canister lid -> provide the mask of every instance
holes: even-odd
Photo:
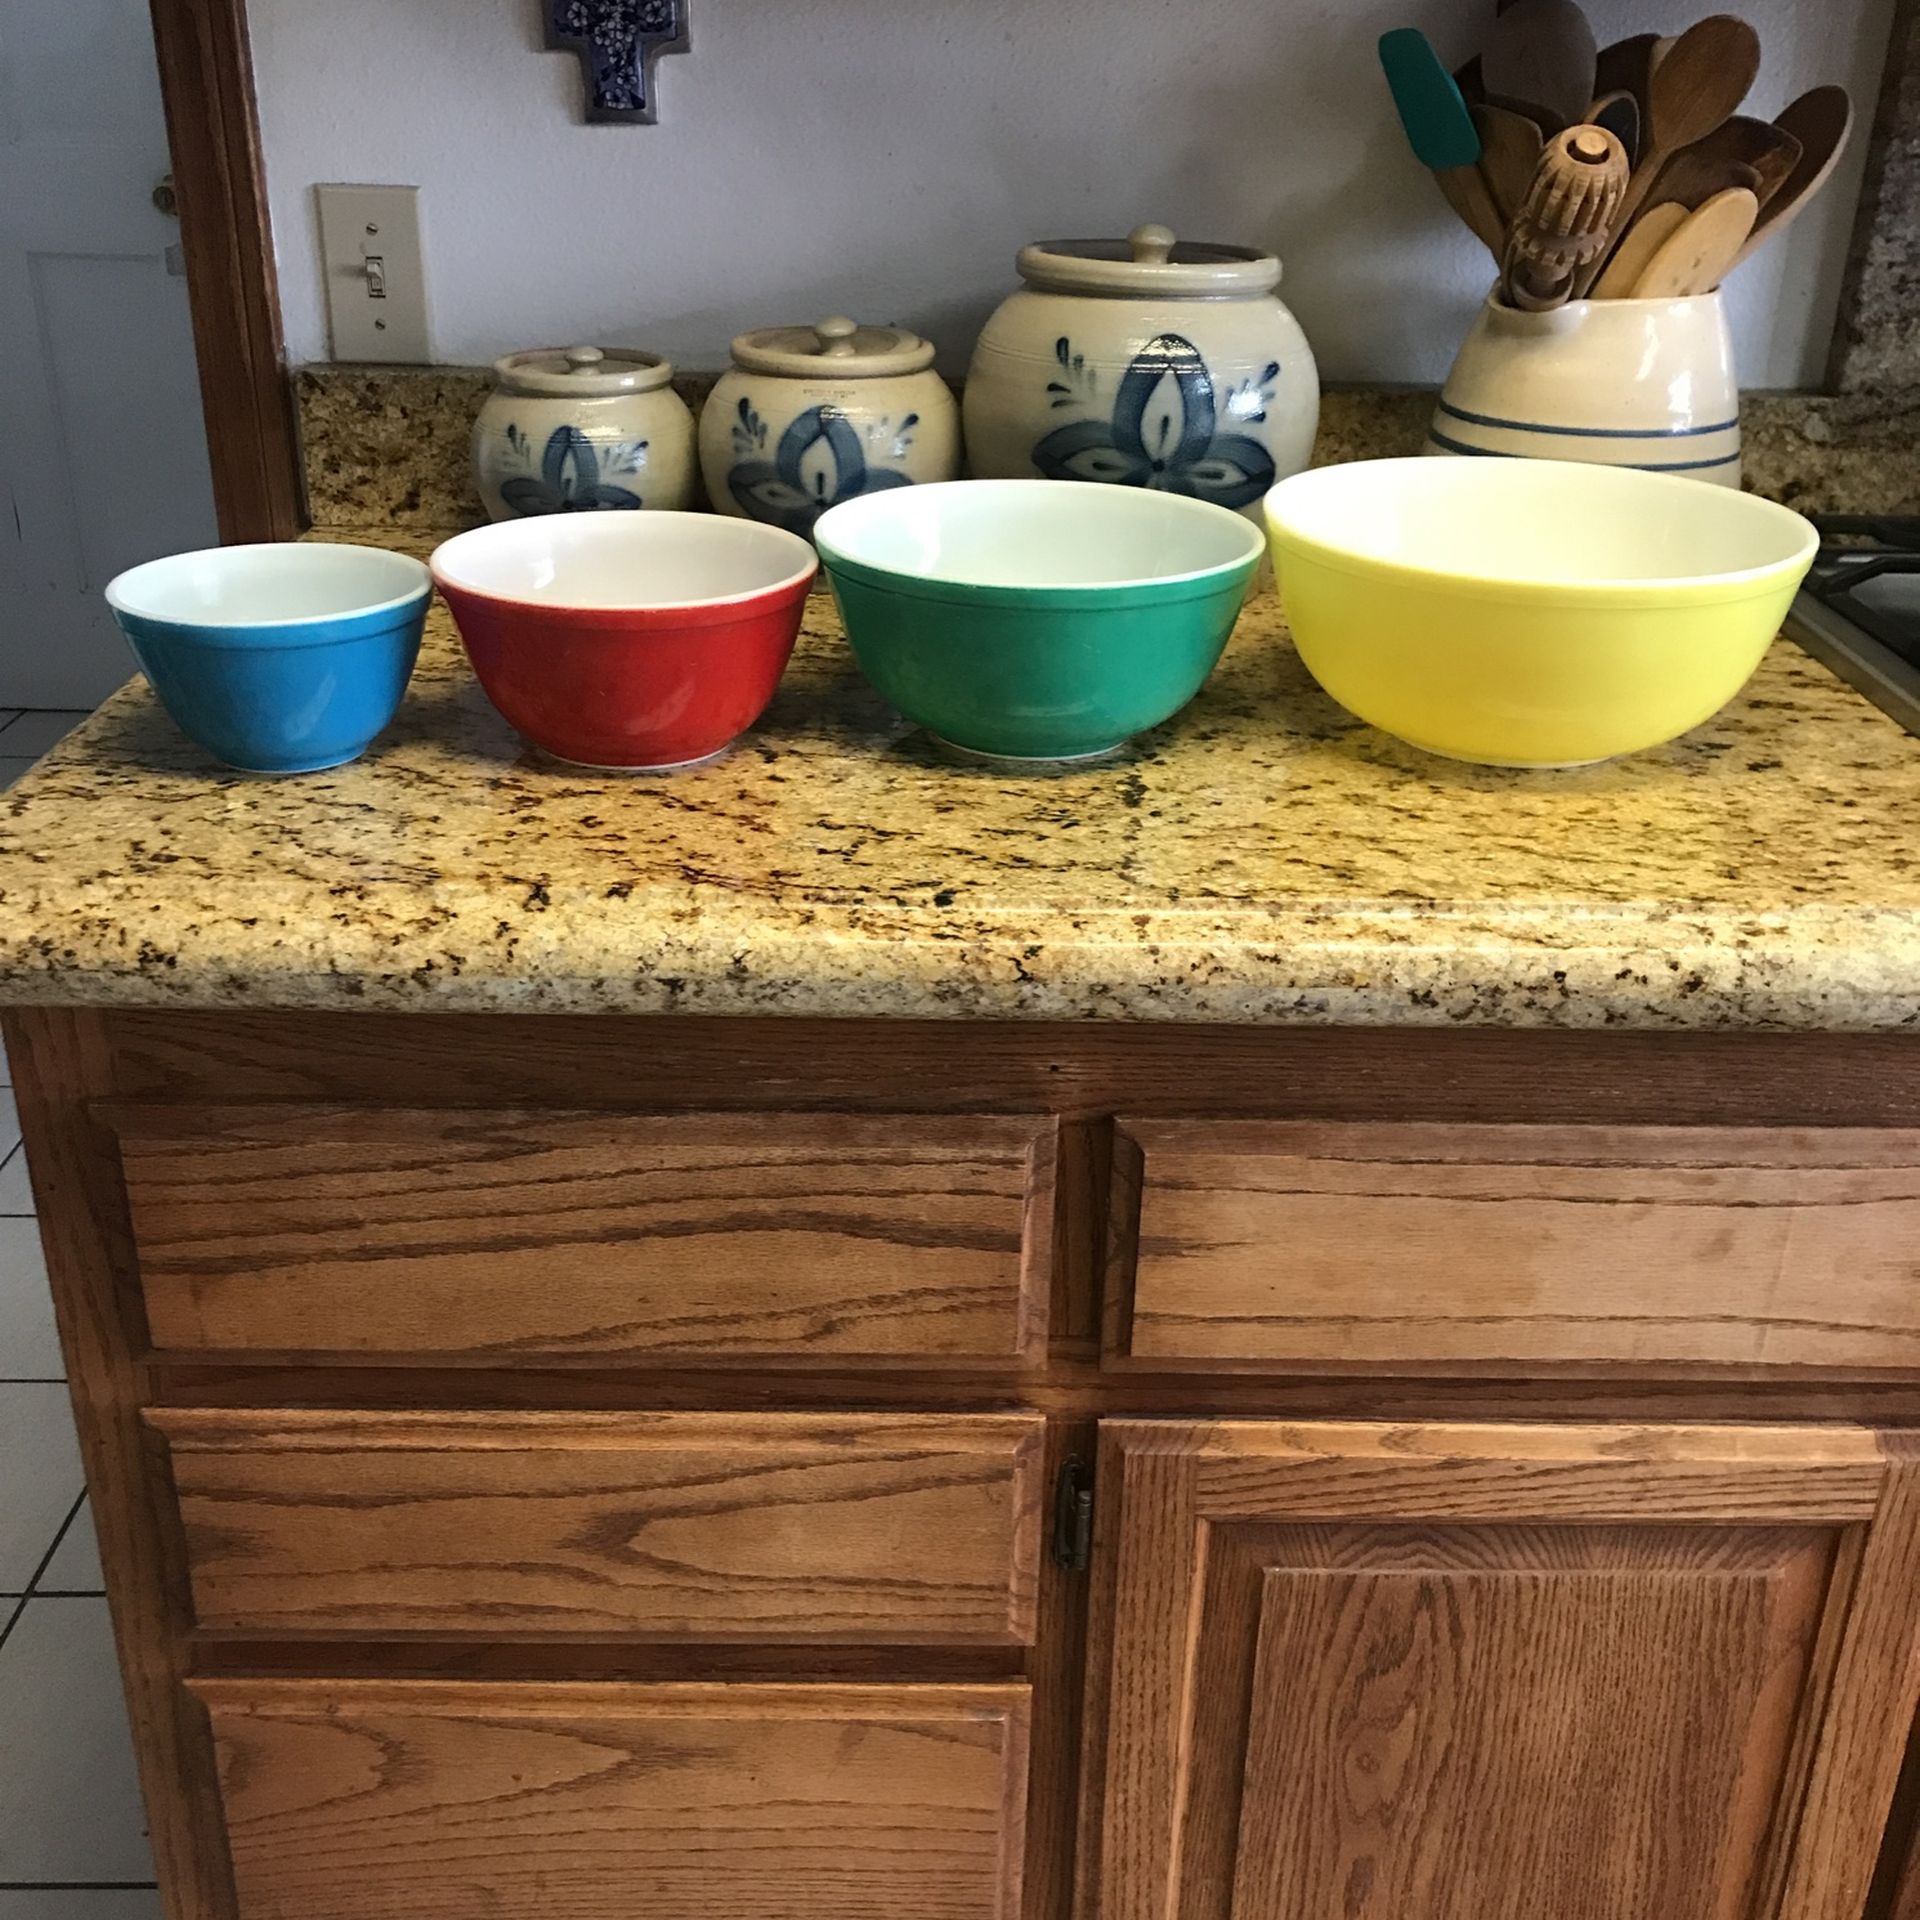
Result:
[[[934,362],[935,350],[929,341],[903,328],[862,326],[844,316],[832,316],[809,327],[773,327],[742,333],[730,343],[734,364],[746,371],[787,377],[853,379],[906,375],[924,370]]]
[[[1281,279],[1281,262],[1271,252],[1212,243],[1179,241],[1171,229],[1155,223],[1135,227],[1125,240],[1058,240],[1029,244],[1017,256],[1018,271],[1031,286],[1046,291],[1103,295],[1136,294],[1211,297],[1245,297],[1269,292]]]
[[[603,397],[640,392],[665,386],[673,379],[673,364],[662,356],[636,349],[575,346],[531,350],[506,355],[493,363],[501,386],[506,391],[546,397]]]

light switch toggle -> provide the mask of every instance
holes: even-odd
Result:
[[[387,295],[387,275],[385,257],[375,254],[368,254],[365,258],[365,269],[368,282],[368,298],[373,299],[385,299]]]

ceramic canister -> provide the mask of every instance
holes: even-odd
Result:
[[[699,439],[701,464],[710,504],[720,512],[759,520],[806,536],[826,508],[885,488],[957,478],[960,465],[959,413],[947,383],[932,370],[934,347],[912,332],[833,317],[810,328],[777,327],[742,334],[732,342],[732,367],[717,383],[701,415]]]
[[[1490,295],[1465,338],[1438,401],[1426,450],[1434,454],[1519,456],[1627,466],[1676,473],[1738,488],[1741,477],[1741,445],[1733,351],[1718,291],[1686,298],[1582,300],[1543,312],[1520,312]]]
[[[475,485],[490,520],[587,510],[685,509],[695,502],[693,413],[672,387],[673,366],[659,355],[632,350],[584,346],[513,353],[495,362],[497,385],[480,410],[471,438]]]
[[[1017,257],[1024,286],[993,314],[976,345],[963,402],[970,470],[978,477],[1094,480],[1180,492],[1252,514],[1269,486],[1307,465],[1318,422],[1319,390],[1315,359],[1298,323],[1274,293],[1282,266],[1271,252],[1179,241],[1167,227],[1137,227],[1125,241],[1057,241],[1027,246]]]

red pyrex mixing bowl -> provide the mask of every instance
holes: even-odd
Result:
[[[532,743],[561,760],[596,768],[663,769],[702,760],[721,751],[762,715],[790,656],[818,560],[807,541],[777,528],[708,514],[642,511],[555,515],[493,524],[456,536],[439,547],[429,563],[482,687],[503,716]]]

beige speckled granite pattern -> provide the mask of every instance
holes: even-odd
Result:
[[[483,516],[468,481],[468,433],[491,378],[483,369],[322,367],[302,368],[296,380],[313,520],[318,527],[387,526],[420,530],[476,524]],[[1806,511],[1874,507],[1881,511],[1920,513],[1920,394],[1896,403],[1882,397],[1761,393],[1744,397],[1743,410],[1749,487]],[[1316,464],[1420,452],[1433,401],[1429,391],[1407,389],[1333,390],[1324,395]],[[675,385],[697,409],[715,376],[690,373]]]
[[[1782,642],[1728,712],[1670,748],[1580,773],[1528,775],[1452,766],[1401,747],[1344,716],[1305,677],[1270,600],[1251,605],[1217,676],[1191,709],[1117,765],[1072,776],[1019,778],[944,765],[863,686],[826,603],[816,601],[795,667],[759,731],[721,763],[668,778],[595,776],[542,763],[488,708],[438,613],[401,718],[365,761],[329,774],[268,781],[223,774],[176,734],[144,689],[125,691],[0,802],[0,999],[48,1003],[1378,1023],[1862,1028],[1920,1025],[1920,745]]]

